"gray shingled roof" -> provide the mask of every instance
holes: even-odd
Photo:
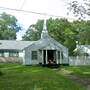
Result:
[[[81,47],[85,47],[89,49],[90,49],[90,45],[81,45]]]
[[[7,49],[8,51],[8,49],[13,50],[11,49],[16,50],[21,50],[30,45],[34,43],[36,41],[22,41],[10,40],[0,40],[0,49],[3,50]]]
[[[79,47],[75,48],[74,52],[78,50],[80,50],[82,52],[86,52],[85,48],[90,49],[90,45],[80,45]]]
[[[61,44],[59,43],[55,40],[49,36],[50,37],[44,38],[46,39],[41,39],[37,41],[31,45],[30,45],[27,47],[26,48],[30,47],[32,50],[32,48],[38,50],[36,49],[41,49],[46,47],[47,46],[51,43],[52,45],[53,43],[56,48],[56,46],[62,49],[63,50],[69,49],[67,48]]]

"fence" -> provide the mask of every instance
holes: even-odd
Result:
[[[0,57],[0,63],[22,63],[23,59],[22,57]]]
[[[90,65],[90,55],[89,57],[85,56],[79,56],[75,57],[71,56],[69,58],[69,65],[72,66],[85,65]]]

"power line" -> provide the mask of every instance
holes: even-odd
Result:
[[[24,0],[20,8],[21,10],[25,4],[26,0]]]
[[[39,15],[48,16],[60,18],[64,18],[66,17],[60,16],[54,15],[46,13],[42,13],[30,11],[23,10],[19,9],[15,9],[4,7],[0,7],[0,9],[8,10],[17,11],[28,13],[38,14]],[[74,20],[76,18],[69,18],[67,17],[69,19]]]

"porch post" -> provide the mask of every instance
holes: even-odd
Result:
[[[44,64],[43,53],[43,49],[42,52],[42,64]]]
[[[38,56],[37,54],[37,59],[39,62],[40,57],[39,59],[39,49],[37,52]]]
[[[58,64],[58,51],[56,51],[56,64]]]
[[[46,64],[48,64],[47,61],[47,49],[46,52]]]
[[[62,60],[61,51],[60,52],[60,64],[62,64]]]

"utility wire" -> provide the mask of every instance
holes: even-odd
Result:
[[[26,0],[24,0],[20,8],[21,10],[25,4]]]
[[[48,16],[60,18],[65,18],[67,17],[60,16],[50,14],[46,13],[42,13],[30,11],[23,10],[19,9],[15,9],[4,7],[0,7],[0,9],[8,10],[17,11],[28,13],[39,14],[39,15]],[[76,18],[68,18],[67,16],[68,19],[74,20]]]

